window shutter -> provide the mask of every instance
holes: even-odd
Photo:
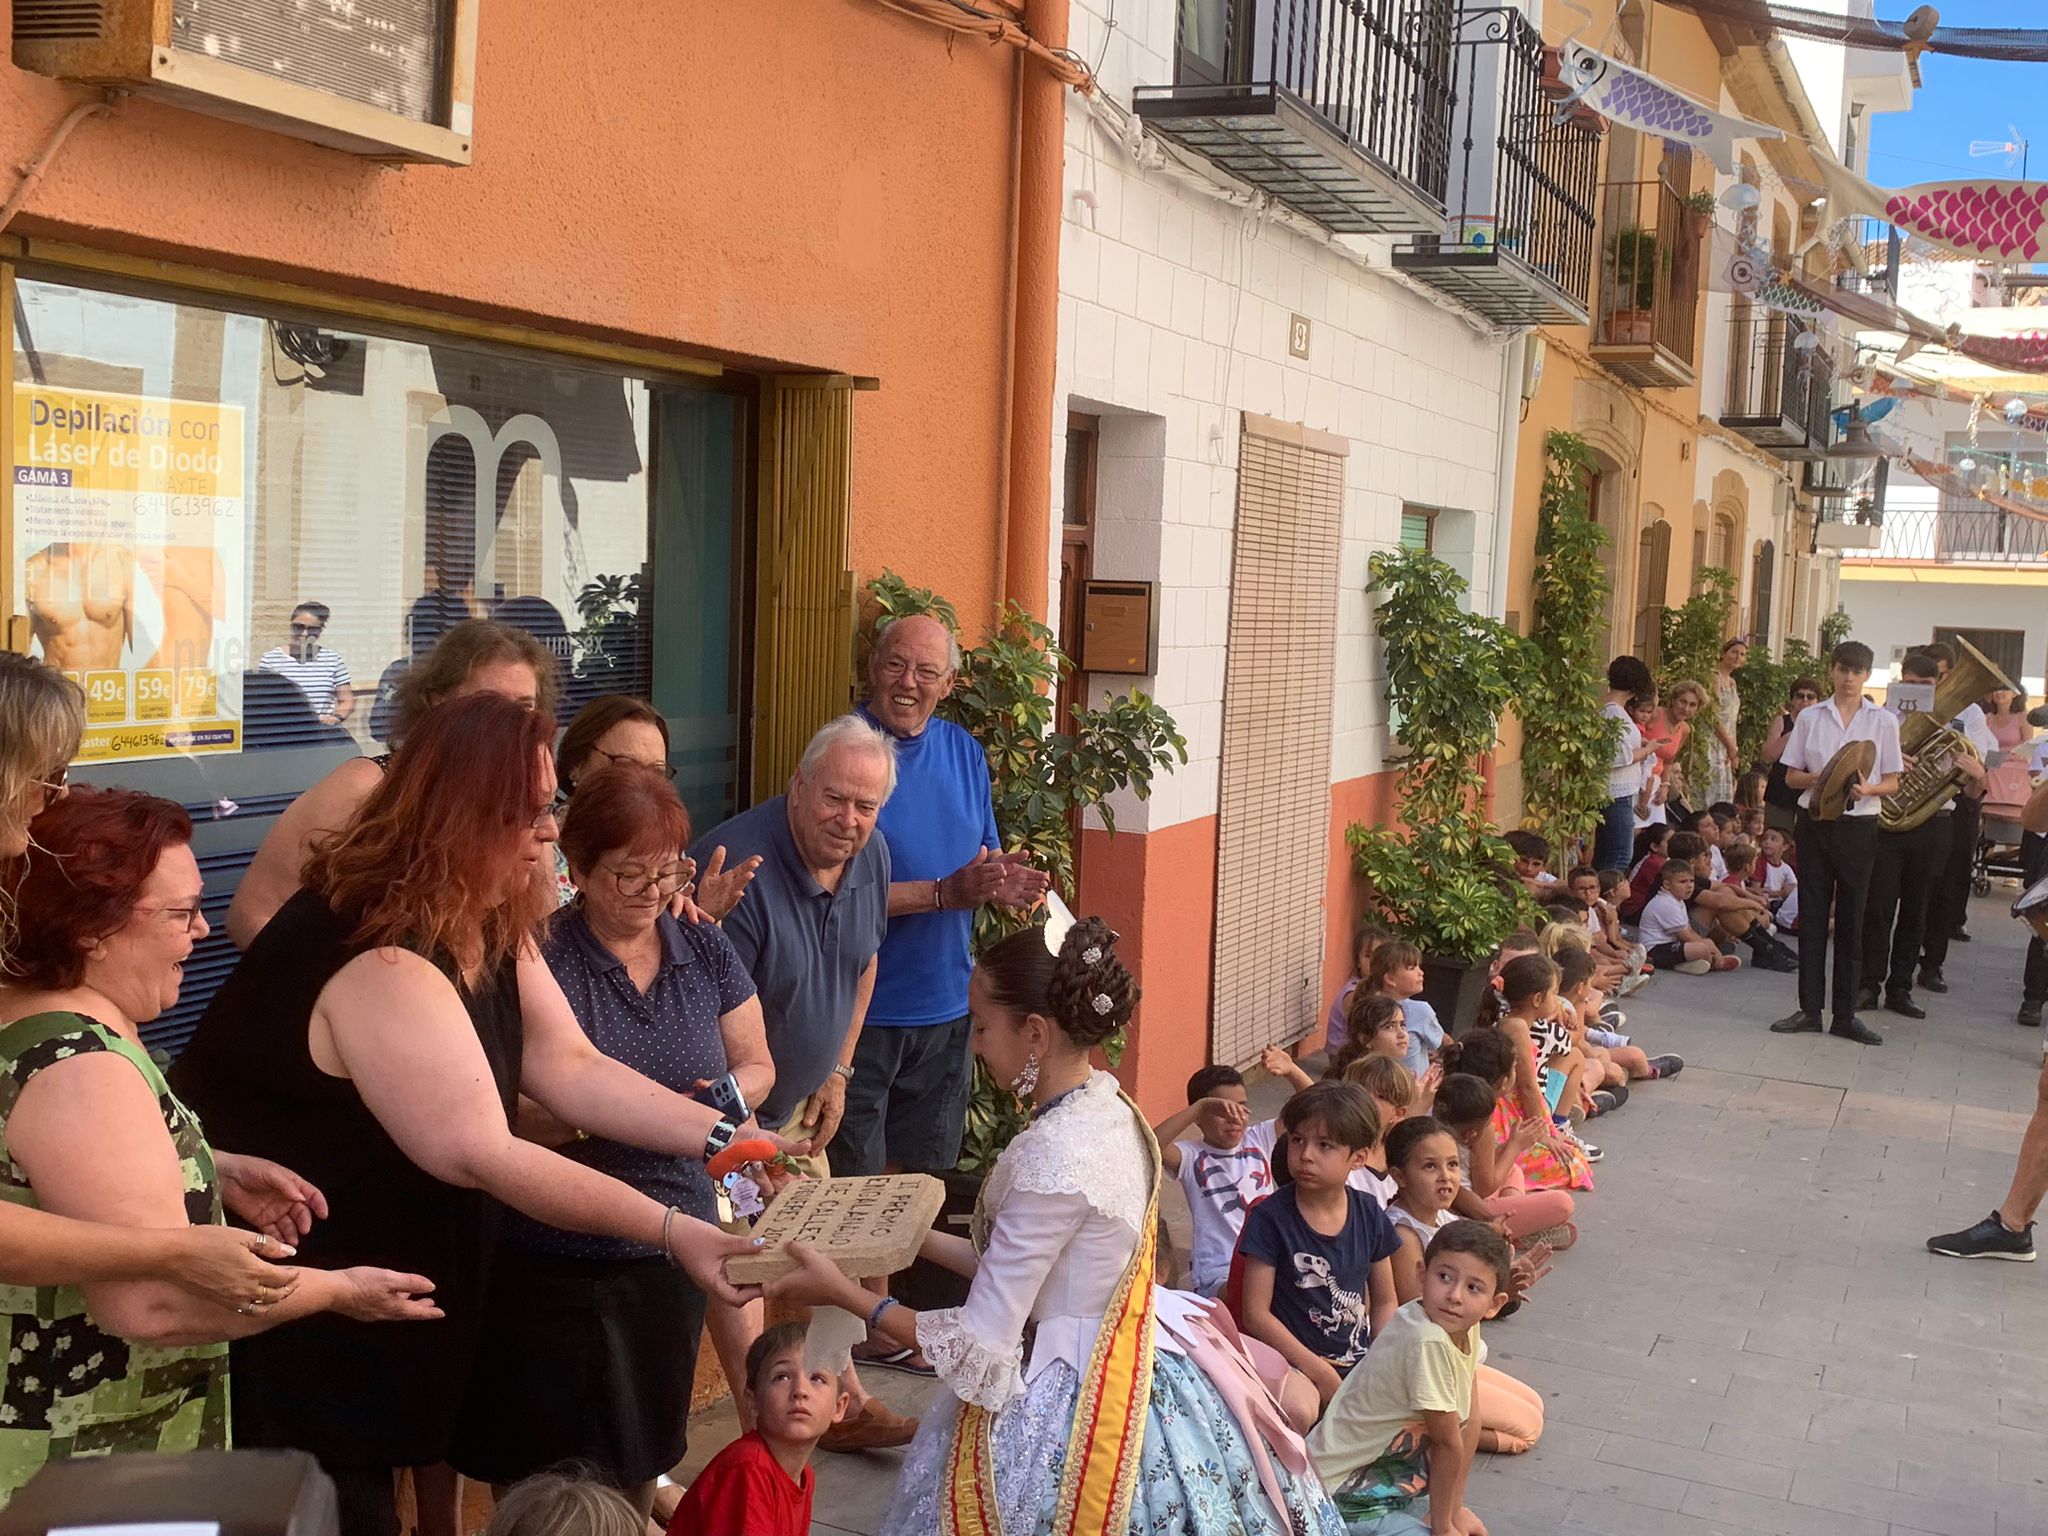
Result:
[[[1252,1062],[1266,1044],[1305,1037],[1320,1016],[1322,907],[1327,866],[1338,561],[1343,491],[1344,440],[1247,414],[1241,443],[1234,539],[1219,792],[1217,915],[1212,1003],[1212,1060],[1237,1066]]]
[[[815,729],[850,706],[854,599],[849,549],[853,379],[834,376],[787,376],[765,380],[762,393],[755,678],[752,723],[751,785],[755,802],[781,793]]]
[[[1428,512],[1406,508],[1402,511],[1398,541],[1402,549],[1429,551],[1432,547],[1432,517]]]

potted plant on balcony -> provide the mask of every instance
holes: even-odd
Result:
[[[1687,240],[1696,244],[1703,241],[1713,226],[1718,201],[1712,191],[1698,191],[1687,196],[1683,201],[1682,226]]]
[[[1496,743],[1499,718],[1513,695],[1514,651],[1523,643],[1500,622],[1469,612],[1460,600],[1468,583],[1425,550],[1390,550],[1371,557],[1367,591],[1385,595],[1376,615],[1387,664],[1389,702],[1401,719],[1400,738],[1409,752],[1398,783],[1400,826],[1353,824],[1345,831],[1356,869],[1370,883],[1373,899],[1389,926],[1424,951],[1425,996],[1452,1033],[1473,1022],[1494,952],[1502,940],[1533,915],[1531,901],[1510,872],[1513,857],[1485,812],[1485,779],[1480,762]]]
[[[1610,295],[1607,342],[1616,345],[1647,345],[1653,336],[1653,315],[1660,264],[1669,258],[1661,249],[1656,232],[1631,223],[1616,230],[1610,239],[1608,254],[1608,291]]]

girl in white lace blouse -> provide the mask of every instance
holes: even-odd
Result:
[[[911,1449],[884,1530],[1011,1536],[1060,1529],[1341,1536],[1342,1526],[1294,1434],[1258,1379],[1220,1308],[1151,1283],[1161,1166],[1156,1141],[1112,1076],[1092,1069],[1091,1052],[1129,1021],[1138,993],[1105,924],[1090,918],[1072,926],[1055,957],[1036,928],[1010,937],[980,958],[970,989],[974,1052],[1032,1108],[1032,1120],[1003,1153],[984,1186],[969,1241],[934,1231],[924,1242],[924,1256],[973,1279],[964,1307],[918,1314],[866,1291],[813,1252],[791,1245],[804,1267],[769,1288],[774,1295],[869,1315],[874,1330],[923,1350],[949,1394],[935,1400]]]

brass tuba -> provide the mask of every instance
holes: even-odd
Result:
[[[1905,716],[1900,725],[1901,750],[1912,760],[1894,793],[1881,802],[1880,828],[1891,833],[1914,830],[1943,809],[1961,789],[1965,776],[1957,764],[1961,757],[1978,758],[1978,750],[1961,731],[1948,724],[1972,703],[1995,690],[2019,691],[1997,666],[1960,635],[1951,642],[1960,655],[1950,673],[1937,684],[1932,708]]]

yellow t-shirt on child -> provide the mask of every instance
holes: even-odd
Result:
[[[1408,1506],[1427,1492],[1426,1441],[1420,1415],[1429,1412],[1453,1412],[1461,1421],[1470,1416],[1474,1380],[1481,1356],[1480,1329],[1474,1325],[1461,1349],[1442,1328],[1428,1318],[1419,1299],[1400,1306],[1340,1388],[1306,1443],[1318,1472],[1346,1521],[1362,1520]]]

